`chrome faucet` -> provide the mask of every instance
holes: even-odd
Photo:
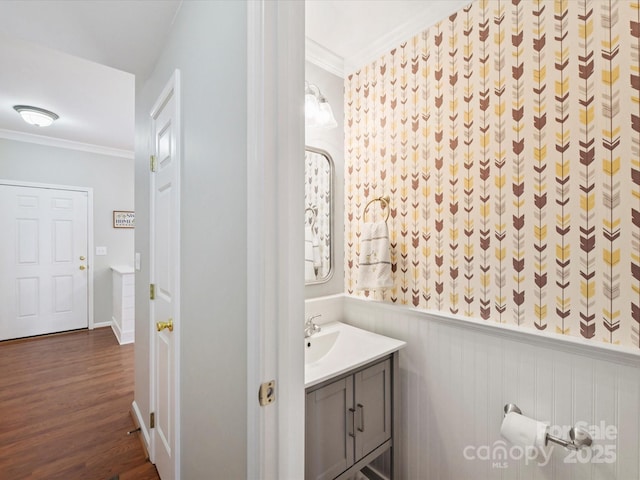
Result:
[[[306,320],[305,325],[304,334],[305,332],[305,338],[308,338],[317,333],[321,331],[321,327],[318,325],[314,323],[314,319],[321,317],[320,313],[317,315],[312,316]]]

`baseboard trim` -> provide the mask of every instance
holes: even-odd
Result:
[[[139,435],[140,441],[144,451],[146,460],[150,460],[150,436],[148,431],[142,419],[142,416],[135,400],[131,403],[130,413],[131,417],[136,428],[140,428],[141,435]]]
[[[93,328],[103,328],[111,326],[111,322],[97,322],[93,324]]]
[[[134,343],[134,332],[130,331],[123,332],[114,317],[110,325],[112,330],[117,339],[119,344],[122,345]]]

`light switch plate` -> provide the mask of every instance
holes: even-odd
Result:
[[[97,247],[96,248],[96,256],[102,256],[107,255],[107,247],[105,246],[99,246]]]
[[[136,271],[140,271],[141,269],[141,255],[139,252],[135,252],[135,269]]]

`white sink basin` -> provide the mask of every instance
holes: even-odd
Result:
[[[308,364],[316,362],[323,358],[332,348],[335,344],[340,332],[337,330],[326,333],[321,332],[309,338],[305,339],[305,364]]]
[[[385,356],[406,346],[405,342],[374,333],[338,322],[321,325],[322,331],[305,339],[305,387],[313,386],[331,378]]]

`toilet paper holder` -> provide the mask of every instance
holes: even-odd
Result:
[[[569,431],[570,440],[566,440],[546,433],[546,438],[545,445],[550,442],[560,445],[571,450],[579,450],[585,447],[591,446],[593,442],[592,437],[586,429],[579,427],[572,427]],[[517,405],[509,403],[504,406],[504,417],[509,413],[516,413],[522,416],[522,412]]]

